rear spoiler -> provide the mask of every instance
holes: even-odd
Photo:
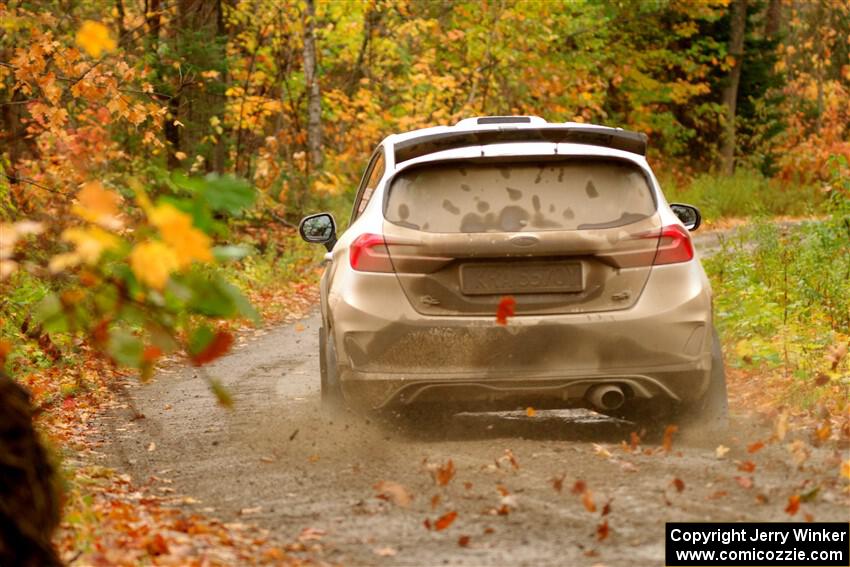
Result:
[[[647,136],[641,133],[596,126],[545,126],[540,127],[503,128],[473,131],[443,132],[416,137],[395,144],[395,163],[399,163],[422,156],[441,151],[464,147],[499,143],[526,142],[574,143],[601,146],[646,156]]]

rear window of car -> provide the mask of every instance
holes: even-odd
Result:
[[[654,197],[644,172],[637,166],[626,161],[609,159],[570,159],[561,161],[498,163],[446,162],[417,167],[403,172],[393,179],[385,205],[385,218],[392,223],[428,232],[446,233],[509,232],[611,228],[632,223],[652,215],[656,209]]]

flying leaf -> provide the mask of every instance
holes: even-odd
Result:
[[[793,516],[798,512],[800,505],[800,496],[795,494],[789,497],[787,507],[786,505],[785,511],[788,515]]]
[[[193,261],[208,262],[213,260],[211,245],[211,238],[193,226],[192,218],[169,203],[164,203],[150,211],[149,216],[151,223],[159,229],[164,241],[172,247],[176,255],[180,267],[186,267]]]
[[[674,434],[678,431],[678,425],[668,425],[665,429],[663,436],[662,447],[665,452],[669,452],[672,448],[673,438]]]
[[[452,459],[450,459],[441,466],[436,467],[431,473],[435,483],[439,486],[445,486],[455,477],[455,468]]]
[[[607,520],[597,526],[597,540],[602,541],[606,539],[609,535],[610,530],[609,525]]]
[[[582,502],[586,510],[591,513],[595,512],[597,508],[593,498],[592,492],[589,490],[585,490],[582,496]]]
[[[119,209],[122,199],[118,193],[105,189],[100,181],[95,180],[85,183],[77,195],[77,201],[72,210],[76,215],[85,220],[113,230],[121,227],[122,223],[119,217]]]
[[[515,313],[516,300],[511,296],[503,296],[498,304],[496,314],[496,323],[500,325],[507,325],[508,317],[513,317]]]
[[[444,530],[450,526],[454,522],[458,515],[457,511],[450,511],[436,520],[434,524],[434,528],[436,531],[440,531]]]
[[[380,481],[374,485],[374,489],[378,492],[378,497],[391,501],[397,505],[405,508],[409,507],[413,498],[410,492],[402,485],[396,482],[390,481]]]

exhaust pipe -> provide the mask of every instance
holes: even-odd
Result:
[[[625,400],[625,396],[622,390],[619,386],[611,384],[603,384],[591,388],[587,395],[588,400],[592,403],[595,408],[602,410],[615,410],[621,407]]]

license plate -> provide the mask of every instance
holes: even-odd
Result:
[[[581,263],[575,262],[546,262],[544,263],[519,263],[511,265],[501,264],[466,264],[461,266],[461,289],[464,294],[471,295],[549,293],[573,293],[582,291],[584,287]]]

